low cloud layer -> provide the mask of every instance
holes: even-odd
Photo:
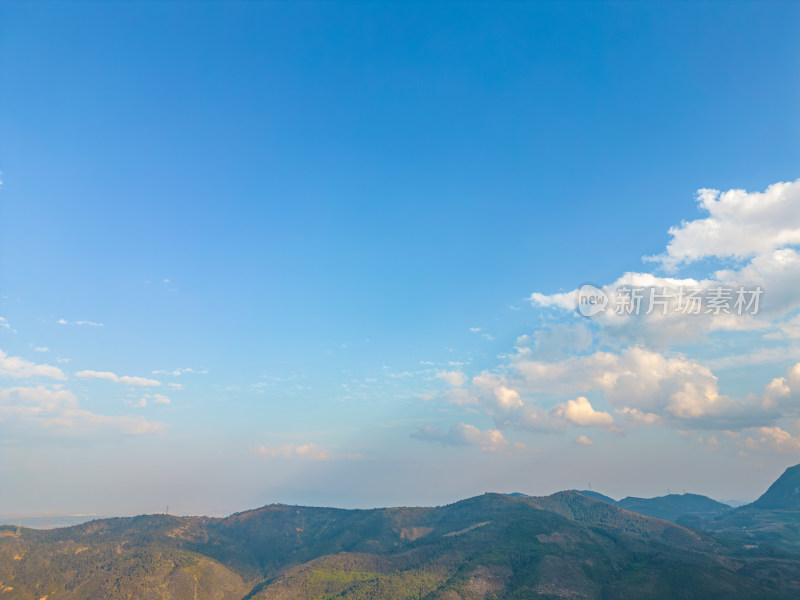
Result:
[[[42,427],[51,433],[80,434],[110,432],[132,435],[162,433],[165,425],[136,416],[112,416],[100,414],[81,408],[75,395],[59,387],[37,386],[35,387],[16,387],[0,390],[0,419],[8,428]]]
[[[479,448],[484,451],[497,452],[505,452],[509,445],[502,433],[497,429],[482,431],[475,426],[460,423],[451,427],[447,432],[432,426],[424,426],[411,433],[411,437],[423,441],[437,443],[447,446],[470,446]]]
[[[18,357],[9,356],[6,352],[0,350],[0,377],[6,377],[18,379],[29,378],[46,378],[60,380],[65,380],[66,376],[60,368],[44,364],[37,364]]]

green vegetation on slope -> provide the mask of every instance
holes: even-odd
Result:
[[[273,505],[219,519],[157,515],[101,520],[49,531],[0,527],[0,600],[43,598],[50,600],[124,599],[221,600],[333,600],[453,600],[563,598],[795,599],[800,596],[800,554],[761,545],[756,548],[735,536],[720,537],[661,519],[637,514],[575,492],[561,492],[544,498],[487,494],[442,507],[351,510]],[[783,528],[777,535],[797,535],[797,520],[784,514]],[[725,513],[743,519],[754,510]]]

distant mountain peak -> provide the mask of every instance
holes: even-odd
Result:
[[[770,486],[764,494],[749,506],[761,509],[775,509],[800,510],[800,464],[787,468],[781,476]]]
[[[625,497],[616,504],[627,510],[654,517],[675,521],[686,515],[705,515],[723,512],[730,509],[729,506],[705,496],[691,493],[671,494],[663,496],[651,498]]]
[[[574,492],[593,499],[608,503],[609,504],[616,505],[617,501],[610,497],[600,493],[590,490],[571,490]]]

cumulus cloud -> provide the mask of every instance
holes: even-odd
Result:
[[[764,407],[768,409],[781,409],[783,413],[796,414],[800,408],[800,362],[787,368],[785,375],[781,377],[775,378],[766,385],[762,397]]]
[[[149,421],[141,417],[101,415],[81,408],[74,394],[58,387],[36,386],[38,387],[16,387],[0,390],[0,421],[14,425],[44,426],[50,431],[59,431],[67,433],[81,433],[111,430],[129,435],[162,433],[164,428],[164,423]]]
[[[575,440],[576,443],[580,445],[587,446],[592,446],[596,443],[587,437],[588,436],[583,435],[579,435]]]
[[[160,386],[160,382],[156,380],[141,377],[123,376],[119,376],[112,372],[87,370],[83,370],[75,373],[76,377],[84,379],[100,379],[135,387],[153,387]]]
[[[37,364],[18,357],[9,356],[6,352],[0,350],[0,377],[23,378],[42,377],[59,380],[65,380],[66,377],[60,368],[44,364]]]
[[[800,247],[800,180],[772,185],[763,192],[699,190],[698,205],[705,214],[669,230],[671,238],[663,253],[644,260],[667,272],[693,264],[692,276],[630,271],[592,291],[605,309],[586,319],[580,315],[578,289],[551,295],[537,291],[528,298],[534,306],[545,309],[542,327],[517,338],[513,353],[502,356],[500,364],[471,378],[453,380],[441,399],[471,411],[480,410],[493,418],[498,429],[514,428],[537,432],[564,432],[573,427],[593,427],[619,433],[614,420],[631,427],[663,426],[683,430],[717,430],[736,436],[739,444],[774,452],[791,450],[797,442],[787,421],[800,415],[800,365],[789,368],[784,376],[771,380],[761,393],[735,398],[721,392],[715,369],[760,365],[800,359],[800,348],[792,341],[800,339]],[[748,347],[747,353],[704,359],[703,345],[713,341],[719,347]],[[591,406],[597,396],[611,408],[607,411]],[[715,449],[720,443],[713,434],[705,444]],[[713,265],[718,270],[701,275],[704,266]],[[751,343],[759,338],[768,340],[766,347]],[[630,305],[639,294],[637,311]]]
[[[711,273],[706,278],[666,277],[647,272],[627,272],[611,283],[599,286],[609,299],[607,309],[592,317],[592,323],[601,328],[600,338],[611,338],[627,343],[643,343],[657,348],[699,340],[714,331],[761,330],[772,339],[797,339],[800,335],[800,300],[795,283],[800,277],[800,179],[795,182],[774,184],[764,192],[699,190],[698,201],[708,217],[685,222],[669,231],[672,238],[663,254],[645,258],[671,270],[707,258],[733,262],[733,266]],[[724,310],[709,311],[705,303],[699,314],[692,314],[683,292],[698,290],[705,301],[720,287],[732,290],[734,297]],[[577,290],[553,294],[534,292],[529,299],[535,306],[575,312],[578,298]],[[627,295],[620,290],[645,289],[639,314],[634,316],[622,309]],[[744,311],[737,304],[739,290],[751,291],[761,289],[757,312],[754,304]]]
[[[777,378],[767,386],[763,394],[737,399],[720,392],[717,377],[706,365],[680,354],[666,355],[644,347],[634,346],[615,352],[602,351],[551,362],[528,359],[525,354],[514,355],[506,365],[504,373],[482,373],[463,386],[448,391],[441,397],[446,401],[467,408],[478,409],[492,417],[499,429],[511,428],[536,432],[562,433],[573,427],[591,427],[621,433],[611,413],[594,407],[586,394],[600,393],[623,423],[632,426],[663,425],[678,428],[733,430],[774,426],[781,415],[791,414],[800,403],[800,365],[790,368],[785,377]],[[546,409],[545,398],[569,396]]]
[[[775,418],[775,414],[764,411],[762,406],[732,399],[720,393],[717,378],[707,366],[679,354],[667,355],[635,345],[618,353],[601,352],[554,362],[518,360],[514,365],[524,379],[524,385],[528,390],[543,393],[585,393],[591,390],[601,390],[609,404],[617,409],[633,409],[622,413],[638,419],[640,424],[647,422],[641,415],[647,412],[674,420],[689,421],[693,420],[711,426],[738,427],[768,422]]]
[[[573,424],[584,427],[598,427],[611,426],[613,423],[613,418],[609,413],[594,410],[588,399],[585,397],[581,396],[573,400],[569,400],[556,406],[553,411],[553,416],[565,419]]]
[[[469,387],[451,390],[442,396],[445,400],[457,405],[478,407],[492,417],[499,428],[512,428],[544,433],[553,432],[562,432],[572,426],[611,428],[614,422],[613,418],[609,413],[596,410],[585,396],[571,399],[546,409],[533,402],[524,400],[522,395],[516,387],[523,389],[525,385],[518,385],[507,380],[506,376],[485,372],[473,378]]]
[[[713,279],[708,280],[709,284],[719,283],[730,287],[739,286],[755,287],[760,286],[764,291],[764,297],[760,307],[760,316],[762,321],[780,318],[800,307],[796,283],[800,277],[800,254],[795,248],[783,248],[755,256],[751,261],[739,268],[720,270],[714,273]]]
[[[505,452],[508,447],[508,442],[500,431],[496,429],[483,431],[476,427],[468,424],[460,423],[453,426],[447,431],[431,426],[424,426],[411,433],[411,437],[423,441],[455,446],[468,446],[477,447],[484,451],[495,452]]]
[[[669,232],[672,237],[664,253],[649,258],[670,269],[709,257],[717,257],[741,259],[765,253],[788,246],[800,244],[800,180],[792,182],[782,182],[771,185],[763,192],[748,192],[744,190],[730,190],[724,193],[711,189],[700,189],[697,194],[697,201],[701,210],[709,214],[706,218],[682,222],[680,226],[671,228]]]
[[[478,392],[481,403],[496,413],[506,413],[524,406],[519,393],[505,382],[504,378],[500,376],[488,373],[485,373],[473,378],[472,382],[473,386]]]
[[[763,427],[752,429],[747,437],[743,440],[742,445],[749,450],[754,451],[764,451],[766,450],[779,453],[800,453],[800,439],[794,437],[788,432],[777,426],[771,427]]]

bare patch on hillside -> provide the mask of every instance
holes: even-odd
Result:
[[[433,531],[433,527],[410,527],[406,528],[402,528],[400,534],[401,539],[409,541],[413,541],[423,537],[429,534]]]
[[[442,536],[444,537],[451,537],[461,535],[483,526],[488,525],[492,521],[485,521],[487,522],[482,522],[475,524],[461,530],[456,531],[447,533]]]

